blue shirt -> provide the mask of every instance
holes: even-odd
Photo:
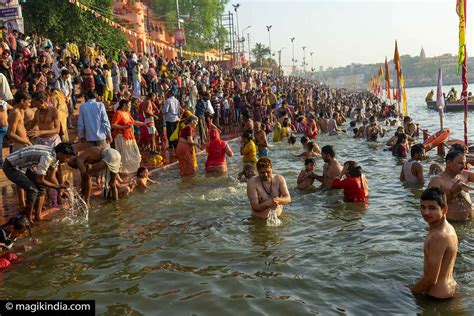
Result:
[[[80,138],[84,138],[88,141],[96,141],[105,140],[109,136],[111,136],[111,127],[105,108],[104,104],[102,102],[98,102],[94,99],[91,99],[86,102],[80,106],[79,112],[78,125],[78,134]]]
[[[163,108],[163,112],[165,117],[165,121],[168,122],[176,122],[179,120],[180,104],[178,100],[173,96],[172,96],[165,101]]]

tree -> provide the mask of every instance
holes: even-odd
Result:
[[[84,11],[67,1],[61,0],[49,0],[47,1],[27,1],[23,6],[23,12],[26,29],[26,33],[36,32],[39,35],[46,36],[56,43],[64,43],[74,37],[80,42],[84,41],[89,44],[94,43],[100,46],[109,57],[115,51],[128,48],[128,44],[124,34],[100,20],[92,14]],[[109,18],[112,19],[112,0],[82,0],[81,2],[87,6],[93,6],[96,11]]]
[[[218,48],[223,49],[225,43],[227,38],[227,31],[221,24],[221,17],[224,11],[225,7],[229,0],[179,0],[180,15],[189,14],[189,19],[185,20],[182,26],[185,30],[186,36],[186,49],[192,51],[203,51],[212,48]],[[163,20],[167,25],[167,29],[171,34],[177,27],[176,0],[151,0],[153,9],[157,17]]]
[[[276,62],[274,60],[270,58],[271,53],[270,48],[260,43],[256,43],[254,48],[252,49],[252,53],[254,57],[255,61],[251,66],[254,67],[267,67],[270,65],[271,61]]]

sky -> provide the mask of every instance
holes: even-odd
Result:
[[[270,33],[272,51],[276,52],[282,48],[282,65],[287,69],[292,63],[292,45],[289,38],[295,37],[294,46],[295,59],[301,64],[303,57],[303,46],[306,46],[307,69],[311,68],[311,62],[317,70],[321,66],[325,68],[344,66],[354,63],[382,63],[387,55],[388,60],[393,58],[395,41],[397,39],[400,55],[418,56],[423,46],[428,57],[437,56],[447,53],[457,55],[459,18],[456,13],[456,0],[364,0],[298,0],[294,1],[282,0],[231,0],[225,10],[234,12],[232,5],[239,3],[238,16],[240,32],[248,26],[252,26],[245,33],[249,32],[251,48],[258,42],[268,46],[269,40],[266,25],[272,25]],[[467,15],[467,55],[474,55],[471,31],[474,24],[473,10],[468,0]],[[314,52],[312,60],[308,52]]]

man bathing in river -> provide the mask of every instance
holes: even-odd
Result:
[[[277,216],[280,216],[283,210],[282,206],[291,203],[291,197],[284,177],[272,173],[272,163],[270,159],[265,157],[259,159],[257,163],[257,168],[258,176],[249,179],[247,185],[247,194],[252,210],[252,215],[260,218],[267,219],[271,210],[276,210]]]
[[[474,213],[470,196],[467,190],[472,189],[466,185],[469,182],[474,182],[474,173],[465,170],[466,160],[464,153],[457,151],[452,151],[447,154],[445,159],[446,163],[445,171],[438,175],[432,178],[428,186],[429,188],[438,187],[446,194],[447,198],[448,210],[446,216],[448,220],[459,221],[465,221],[472,220]]]
[[[423,159],[425,154],[424,148],[422,144],[415,144],[411,149],[411,159],[406,161],[403,163],[400,175],[400,179],[402,182],[406,182],[413,185],[420,184],[424,183],[423,171],[423,166],[418,162]]]
[[[335,151],[332,145],[325,145],[321,150],[321,156],[325,163],[323,169],[323,176],[316,175],[316,180],[322,182],[321,189],[330,189],[334,179],[339,178],[343,169],[341,165],[335,157]]]
[[[118,200],[117,175],[119,171],[121,163],[121,154],[116,150],[111,148],[89,147],[81,152],[77,157],[69,161],[69,165],[73,168],[79,169],[81,173],[81,187],[85,202],[90,205],[91,185],[92,187],[91,178],[100,176],[104,170],[106,173],[106,181],[104,183],[110,192],[113,200]]]
[[[440,188],[429,188],[423,192],[420,199],[421,213],[424,219],[429,224],[429,231],[424,243],[424,269],[422,278],[410,287],[413,293],[427,293],[429,297],[437,299],[445,299],[454,297],[456,286],[456,282],[452,275],[457,254],[458,248],[458,239],[454,229],[445,218],[448,211],[448,207],[446,195]]]

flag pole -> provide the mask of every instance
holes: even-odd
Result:
[[[468,146],[468,94],[468,90],[467,67],[467,49],[465,44],[464,47],[464,59],[462,67],[462,82],[463,88],[462,95],[464,102],[464,141],[466,146]],[[464,1],[464,16],[465,26],[466,28],[467,20],[466,16],[467,10],[466,8],[467,4],[467,0],[461,0]]]

